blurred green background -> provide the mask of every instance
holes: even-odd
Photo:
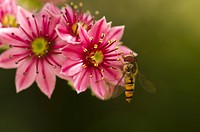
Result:
[[[140,71],[153,81],[158,91],[154,94],[149,94],[137,85],[133,100],[131,104],[127,103],[123,95],[117,98],[106,101],[102,101],[92,96],[89,91],[78,95],[69,87],[65,81],[57,79],[56,88],[51,100],[41,93],[35,84],[28,89],[16,95],[15,84],[15,70],[8,70],[0,69],[0,132],[67,132],[79,131],[88,132],[123,132],[175,132],[180,131],[184,132],[191,131],[191,132],[200,131],[200,75],[200,65],[199,61],[200,45],[200,1],[196,0],[103,0],[82,0],[85,10],[89,9],[91,12],[100,11],[99,18],[105,15],[108,21],[113,21],[113,25],[125,25],[126,27],[124,36],[122,40],[124,44],[139,54],[138,59]],[[42,6],[35,3],[28,6]],[[78,0],[73,0],[74,3],[82,2]]]

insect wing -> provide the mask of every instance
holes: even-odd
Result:
[[[113,93],[112,98],[115,98],[119,96],[123,93],[124,93],[125,89],[124,87],[118,85],[114,90]]]
[[[155,93],[156,92],[156,88],[154,84],[143,75],[140,73],[139,72],[139,77],[138,78],[139,82],[143,89],[144,89],[148,92],[151,93]]]
[[[123,75],[118,82],[115,87],[112,95],[112,98],[115,98],[122,94],[125,90],[126,89],[122,86],[120,86],[120,84],[124,78],[125,73],[124,75],[123,73]]]

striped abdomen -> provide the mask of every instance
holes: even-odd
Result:
[[[130,102],[132,99],[135,86],[135,76],[127,75],[126,74],[124,80],[125,78],[125,91],[126,101],[130,103]]]

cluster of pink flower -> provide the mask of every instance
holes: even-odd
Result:
[[[0,33],[0,39],[1,45],[5,44],[9,45],[9,49],[4,52],[0,55],[0,67],[6,69],[17,68],[16,75],[16,85],[17,93],[31,86],[35,81],[41,91],[50,98],[55,88],[56,76],[66,80],[71,81],[77,93],[84,92],[88,87],[99,98],[104,100],[110,98],[116,85],[120,79],[122,75],[121,69],[122,65],[121,52],[125,55],[134,52],[124,46],[121,45],[120,41],[123,35],[124,30],[124,26],[111,27],[111,22],[107,23],[105,17],[99,20],[95,20],[90,14],[77,9],[75,7],[67,5],[62,9],[60,9],[52,3],[46,3],[42,9],[37,13],[33,13],[26,10],[19,6],[17,6],[14,0],[5,0],[0,2],[0,26],[1,24]]]

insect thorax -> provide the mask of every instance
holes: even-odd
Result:
[[[126,74],[137,74],[138,70],[137,63],[136,62],[134,63],[125,63],[123,69]]]

